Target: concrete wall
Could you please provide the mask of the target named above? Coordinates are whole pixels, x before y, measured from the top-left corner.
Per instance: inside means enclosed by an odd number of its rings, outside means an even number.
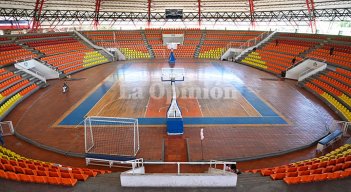
[[[41,80],[42,81],[46,82],[46,79],[55,79],[59,78],[59,73],[42,63],[34,59],[32,59],[27,61],[16,63],[14,67],[25,72]]]
[[[294,67],[290,69],[286,72],[286,78],[293,79],[300,81],[301,81],[309,77],[310,76],[319,72],[326,69],[327,65],[326,63],[318,61],[311,59],[306,59],[306,60]]]
[[[211,174],[207,173],[192,174],[188,173],[179,174],[163,174],[159,173],[151,174],[142,174],[144,173],[131,174],[130,171],[121,173],[121,183],[122,187],[235,187],[237,182],[237,175],[233,173],[229,172],[224,173],[221,169],[220,173]],[[138,172],[143,172],[141,168]]]

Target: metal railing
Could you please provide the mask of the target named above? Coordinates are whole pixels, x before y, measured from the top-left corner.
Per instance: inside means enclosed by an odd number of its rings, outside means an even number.
[[[227,170],[227,165],[237,164],[235,163],[237,162],[228,162],[224,161],[210,160],[212,161],[202,162],[143,162],[142,165],[177,165],[177,174],[180,175],[181,173],[181,166],[184,165],[209,165],[210,168],[215,168],[215,169],[220,165],[224,167],[222,169],[224,174]],[[131,173],[134,173],[135,171],[134,169],[138,168],[137,163],[136,161],[134,166],[133,164]],[[134,163],[132,162],[131,162],[132,164]],[[139,164],[140,166],[140,163]]]
[[[228,49],[232,48],[245,49],[252,46],[256,45],[262,40],[272,33],[272,31],[265,31],[258,36],[252,39],[250,39],[238,46],[233,45],[238,43],[239,42],[234,42],[232,41],[228,43],[225,47],[225,48],[222,53],[222,56]]]

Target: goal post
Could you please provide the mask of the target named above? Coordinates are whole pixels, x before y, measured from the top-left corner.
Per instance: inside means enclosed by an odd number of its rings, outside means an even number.
[[[130,156],[135,157],[138,152],[140,147],[139,140],[139,136],[138,119],[128,118],[109,117],[95,116],[89,116],[84,120],[85,148],[85,153],[90,154],[97,154],[115,156]]]

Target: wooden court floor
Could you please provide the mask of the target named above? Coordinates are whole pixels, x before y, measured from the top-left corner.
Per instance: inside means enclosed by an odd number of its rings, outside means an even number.
[[[87,116],[97,116],[120,117],[134,118],[145,117],[165,117],[166,112],[171,101],[172,94],[171,91],[171,82],[161,82],[160,66],[141,63],[134,63],[126,70],[122,72],[128,75],[120,75],[116,72],[117,77],[116,82],[110,89],[87,114]],[[177,64],[176,67],[184,67],[186,72],[185,77],[185,81],[176,82],[176,87],[178,98],[178,103],[182,111],[182,117],[215,117],[262,116],[256,110],[230,83],[235,81],[235,76],[224,76],[218,71],[208,62],[200,65],[195,63]],[[167,65],[162,65],[162,67],[170,67]],[[133,73],[130,78],[126,76]]]
[[[204,151],[204,159],[231,159],[269,154],[292,149],[314,142],[325,134],[325,127],[332,119],[337,118],[325,105],[311,94],[296,86],[296,82],[289,80],[281,81],[272,75],[259,70],[235,63],[210,60],[202,60],[187,59],[183,60],[177,60],[176,67],[183,67],[192,74],[187,77],[185,82],[179,82],[180,86],[185,88],[197,85],[202,88],[209,88],[216,87],[220,88],[229,87],[228,82],[234,81],[244,85],[251,90],[269,106],[289,123],[285,125],[231,125],[219,126],[211,125],[200,127],[185,127],[184,138],[188,138],[191,160],[201,160],[201,151]],[[118,62],[102,65],[72,75],[72,81],[68,81],[71,91],[67,94],[61,93],[62,80],[54,80],[49,82],[50,86],[39,91],[19,105],[15,109],[5,120],[11,120],[19,133],[40,143],[68,151],[84,153],[84,133],[81,126],[65,128],[55,126],[59,119],[63,117],[114,72],[124,81],[117,81],[94,107],[90,110],[88,115],[115,115],[129,117],[160,117],[170,100],[166,96],[149,99],[148,91],[153,84],[160,82],[160,73],[158,69],[169,66],[165,60],[138,60]],[[192,116],[215,117],[231,116],[244,117],[251,116],[255,117],[260,115],[232,85],[232,97],[228,100],[220,99],[216,100],[189,96],[178,101],[184,112],[184,116]],[[165,127],[151,127],[140,127],[140,149],[138,156],[150,160],[162,160],[162,139],[167,137]],[[134,93],[136,87],[147,96],[137,99],[128,99],[116,100],[121,86]],[[202,149],[199,136],[200,128],[204,128],[205,138]],[[221,75],[216,67],[221,67],[225,73]],[[161,83],[169,93],[167,83]],[[118,70],[128,68],[127,70]]]

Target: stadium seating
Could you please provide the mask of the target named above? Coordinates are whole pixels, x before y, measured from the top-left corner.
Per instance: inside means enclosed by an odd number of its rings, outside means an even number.
[[[339,179],[351,176],[351,144],[346,144],[325,155],[320,157],[297,162],[286,165],[275,167],[259,169],[249,170],[245,172],[259,173],[263,176],[270,176],[274,180],[283,180],[288,184],[293,184],[314,182],[330,180]]]
[[[155,58],[165,58],[169,56],[170,52],[170,50],[164,45],[163,44],[162,34],[183,34],[184,36],[184,40],[182,45],[178,45],[174,52],[176,58],[193,58],[195,55],[196,47],[199,45],[202,34],[201,30],[199,29],[146,29],[145,31],[145,35],[149,44],[154,52]]]
[[[228,44],[229,44],[234,47],[238,47],[249,40],[257,37],[263,32],[257,31],[227,31],[211,30],[207,30],[206,32],[206,36],[200,50],[199,56],[198,57],[200,58],[219,59],[223,53],[226,49]]]
[[[68,186],[75,186],[78,181],[86,181],[90,177],[94,177],[99,174],[111,173],[111,171],[105,170],[101,170],[84,168],[80,168],[65,166],[59,164],[47,162],[40,161],[26,158],[15,153],[10,150],[0,146],[0,178],[23,182],[39,183],[48,184]]]
[[[85,35],[98,45],[107,48],[117,48],[125,55],[127,59],[131,59],[150,58],[150,55],[148,51],[140,31],[87,31],[89,32],[84,32]]]
[[[330,70],[326,70],[306,80],[303,84],[306,89],[314,93],[335,110],[338,111],[341,116],[344,120],[351,121],[351,81],[349,75],[350,71],[344,69],[336,68],[335,71]]]
[[[16,62],[17,61],[26,59],[30,58],[34,58],[38,56],[37,55],[21,47],[21,46],[14,43],[1,43],[0,46],[0,67],[3,66],[12,64]]]
[[[47,57],[42,58],[41,60],[42,60],[64,74],[70,74],[74,72],[76,72],[85,68],[100,64],[105,63],[109,61],[106,57],[99,52],[97,51],[92,51],[91,50],[84,52],[85,51],[79,52],[73,52],[55,55]]]
[[[31,82],[27,79],[24,78],[19,75],[9,71],[4,68],[0,70],[0,119],[3,119],[6,114],[11,111],[13,107],[19,103],[23,98],[32,93],[36,91],[39,87],[35,83]]]

